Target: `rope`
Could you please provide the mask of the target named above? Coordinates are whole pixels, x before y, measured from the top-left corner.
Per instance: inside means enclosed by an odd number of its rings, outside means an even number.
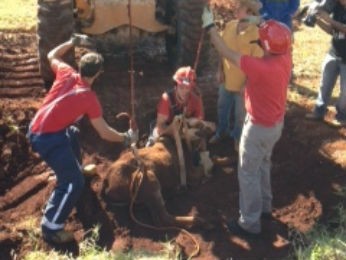
[[[131,0],[128,0],[128,6],[129,28],[129,62],[130,68],[129,72],[130,76],[130,98],[131,114],[133,121],[136,121],[135,110],[135,95],[134,80],[134,76],[135,70],[134,72],[133,45],[133,33],[132,28],[133,30],[132,19],[132,14],[131,10],[132,2]]]
[[[193,68],[197,76],[197,69],[200,59],[201,50],[203,45],[203,42],[205,34],[205,30],[203,29],[202,29],[200,37],[197,48],[196,55],[194,63]],[[200,89],[197,85],[197,87],[195,87],[195,92],[202,100],[202,94]],[[204,112],[204,105],[202,102],[202,108]]]
[[[137,162],[137,170],[133,173],[132,178],[130,184],[130,198],[131,196],[130,203],[129,212],[131,217],[134,222],[140,226],[150,229],[158,231],[165,231],[169,230],[174,231],[178,231],[183,233],[191,239],[195,245],[195,250],[189,255],[189,259],[194,257],[198,255],[200,251],[200,247],[198,242],[192,234],[185,229],[173,226],[162,227],[158,227],[143,223],[136,218],[133,211],[133,207],[143,180],[146,169],[143,162],[139,157],[138,152],[135,146],[131,146],[134,156]]]
[[[202,30],[198,44],[197,49],[196,56],[193,68],[196,73],[198,65],[200,59],[200,55],[203,43],[204,35],[205,35],[205,31],[203,28]]]

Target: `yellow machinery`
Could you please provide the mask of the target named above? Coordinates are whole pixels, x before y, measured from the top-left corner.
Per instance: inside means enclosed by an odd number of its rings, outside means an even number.
[[[193,65],[194,60],[201,33],[201,15],[205,0],[91,0],[38,0],[38,23],[37,30],[40,65],[40,73],[48,89],[55,77],[51,70],[46,56],[49,51],[59,44],[69,39],[74,32],[86,34],[94,38],[98,49],[101,53],[114,51],[117,46],[125,46],[129,41],[129,15],[131,13],[132,29],[131,39],[136,43],[146,37],[161,37],[165,42],[165,47],[169,62],[174,66]],[[66,55],[67,62],[73,62],[75,53],[71,52]]]

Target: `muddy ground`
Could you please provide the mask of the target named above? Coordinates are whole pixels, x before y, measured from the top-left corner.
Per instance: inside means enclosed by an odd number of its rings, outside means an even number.
[[[215,167],[212,178],[207,182],[191,189],[185,194],[174,196],[166,201],[167,209],[174,214],[198,214],[214,224],[214,229],[208,230],[195,228],[190,231],[198,241],[200,249],[199,259],[282,259],[290,254],[292,247],[292,239],[307,231],[319,221],[325,222],[333,217],[332,208],[342,201],[333,193],[345,184],[346,150],[346,128],[336,129],[322,123],[304,121],[304,115],[308,109],[306,104],[289,102],[283,134],[274,151],[273,158],[272,183],[274,196],[274,221],[263,221],[263,237],[257,241],[248,241],[228,233],[223,224],[223,219],[238,216],[238,188],[235,163],[225,167]],[[35,240],[35,248],[48,250],[54,247],[43,242],[40,238],[33,240],[30,231],[21,223],[29,217],[40,219],[43,207],[54,185],[54,179],[48,167],[31,150],[25,138],[27,127],[45,93],[38,71],[35,33],[13,32],[0,32],[0,201],[0,259],[21,258],[33,248]],[[160,241],[167,241],[175,238],[185,254],[191,253],[194,248],[192,241],[180,231],[159,232],[140,227],[132,221],[128,212],[128,207],[114,208],[108,213],[101,208],[98,199],[95,197],[89,200],[95,213],[94,219],[86,219],[74,211],[68,219],[66,228],[74,232],[76,238],[79,242],[87,230],[99,221],[101,225],[99,244],[109,249],[118,250],[140,249],[155,251],[162,249]],[[163,54],[151,55],[142,52],[135,55],[135,69],[136,111],[141,135],[147,134],[149,122],[154,114],[155,106],[162,91],[170,87],[171,70]],[[125,130],[122,123],[117,122],[115,115],[120,112],[130,110],[128,59],[126,52],[115,56],[107,56],[105,72],[95,86],[104,108],[106,122],[120,130]],[[83,156],[84,163],[96,163],[100,176],[105,167],[116,159],[123,147],[102,141],[86,121],[81,121]],[[199,86],[203,95],[207,120],[216,121],[216,107],[217,91],[212,71],[199,76]],[[230,140],[221,144],[209,147],[212,154],[237,158]],[[145,223],[152,223],[147,210],[139,206],[135,211],[136,216]],[[55,249],[79,254],[77,243]],[[95,182],[92,187],[96,192],[99,188],[100,182]],[[292,88],[301,88],[292,82]]]

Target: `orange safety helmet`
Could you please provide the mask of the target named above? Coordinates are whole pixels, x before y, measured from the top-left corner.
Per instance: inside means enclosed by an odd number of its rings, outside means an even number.
[[[195,85],[196,78],[196,74],[194,70],[189,66],[185,67],[179,67],[173,76],[173,80],[179,85],[187,85],[191,87],[192,89]]]
[[[259,30],[259,35],[261,46],[268,52],[272,54],[283,54],[287,52],[291,47],[291,32],[289,28],[284,24],[280,22],[272,20],[268,20],[260,25]]]

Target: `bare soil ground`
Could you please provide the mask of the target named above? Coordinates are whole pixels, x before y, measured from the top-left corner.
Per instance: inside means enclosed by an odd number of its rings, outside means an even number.
[[[166,202],[169,212],[176,214],[198,214],[214,224],[214,228],[210,230],[197,229],[190,230],[200,244],[200,253],[197,259],[282,259],[288,256],[292,249],[291,240],[301,232],[305,232],[315,225],[318,220],[325,221],[333,217],[332,208],[342,201],[333,193],[345,185],[346,151],[346,128],[336,129],[325,124],[306,121],[304,115],[308,109],[306,104],[289,102],[283,135],[276,147],[273,156],[272,184],[274,196],[274,221],[263,221],[263,237],[257,241],[248,241],[229,234],[224,226],[224,218],[238,217],[238,187],[235,163],[227,167],[215,167],[213,177],[207,182],[190,190],[185,194],[171,198]],[[45,93],[38,71],[35,33],[11,32],[0,32],[0,217],[0,259],[12,259],[14,254],[21,258],[33,248],[33,242],[29,230],[18,225],[28,217],[40,219],[44,205],[54,185],[54,180],[49,168],[30,149],[25,137],[28,125]],[[67,229],[72,230],[77,240],[81,240],[85,231],[98,222],[102,223],[99,244],[109,249],[141,249],[156,251],[162,249],[160,242],[175,238],[187,255],[193,251],[193,243],[181,232],[158,232],[138,226],[131,220],[127,207],[112,209],[112,213],[103,211],[96,197],[89,197],[91,208],[95,213],[94,219],[86,219],[74,211],[68,220]],[[135,57],[136,78],[135,78],[137,118],[142,135],[148,131],[148,125],[154,113],[156,104],[162,91],[170,87],[171,70],[161,55],[150,57],[141,53]],[[124,54],[106,58],[105,73],[97,83],[96,89],[104,108],[106,120],[113,126],[120,130],[125,130],[124,124],[117,122],[115,115],[122,111],[129,111],[129,94],[128,57]],[[111,162],[116,159],[121,150],[120,146],[102,141],[84,120],[82,126],[83,163],[96,163],[99,174]],[[217,90],[211,71],[199,76],[200,88],[203,94],[207,119],[216,122],[216,108]],[[209,147],[212,154],[237,158],[230,140],[221,144]],[[146,223],[152,223],[147,210],[139,207],[135,211],[137,218]],[[72,244],[57,249],[78,255],[78,244]],[[46,250],[53,248],[39,239],[34,247]],[[92,186],[96,192],[100,183],[96,182]],[[291,87],[300,88],[293,83]]]

